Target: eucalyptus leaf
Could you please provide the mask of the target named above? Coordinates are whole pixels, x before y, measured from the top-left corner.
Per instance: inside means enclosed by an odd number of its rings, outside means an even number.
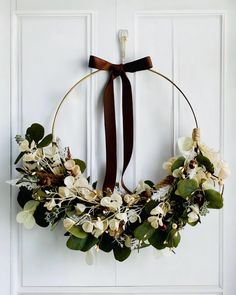
[[[85,238],[89,235],[88,234],[82,230],[82,228],[78,226],[73,226],[67,231],[69,232],[74,236],[78,238],[84,239]]]
[[[197,162],[201,165],[199,166],[204,166],[208,172],[209,171],[212,174],[214,174],[214,166],[210,160],[206,157],[201,154],[199,154],[199,156],[198,154],[196,158]]]
[[[153,209],[158,205],[158,201],[154,200],[151,200],[145,204],[144,208],[146,212],[146,213],[150,214],[151,210]]]
[[[160,230],[158,229],[157,229],[148,240],[151,245],[157,249],[161,250],[162,249],[163,249],[168,245],[166,244],[165,243],[168,233]]]
[[[27,188],[22,186],[22,187],[19,188],[19,192],[17,198],[17,200],[19,204],[21,207],[22,209],[28,201],[32,200],[32,190],[28,190]]]
[[[139,240],[148,240],[152,235],[155,231],[155,230],[151,225],[149,222],[145,221],[144,223],[140,225],[134,230],[134,234],[135,238],[137,238]]]
[[[209,189],[204,191],[205,197],[207,201],[209,203],[207,207],[210,208],[215,209],[219,209],[223,207],[223,200],[222,195],[218,192],[212,189]]]
[[[16,159],[14,163],[16,165],[18,163],[25,153],[26,152],[21,152]]]
[[[199,220],[198,220],[194,222],[189,222],[187,223],[193,227],[196,226],[199,222]]]
[[[177,158],[173,164],[172,163],[171,170],[172,172],[177,169],[184,166],[185,159],[182,155],[181,157]]]
[[[49,223],[45,218],[46,218],[46,214],[47,210],[45,206],[44,208],[44,203],[40,203],[37,207],[34,213],[34,217],[37,225],[39,225],[41,227],[46,227],[50,224]]]
[[[185,180],[180,180],[177,185],[177,191],[176,189],[175,194],[180,196],[184,198],[186,198],[190,196],[198,188],[198,184],[196,180],[192,179],[183,179]]]
[[[42,139],[43,140],[39,142],[37,146],[38,148],[42,148],[47,146],[51,143],[53,138],[52,134],[48,134],[47,136]]]
[[[81,239],[76,237],[72,235],[68,240],[66,246],[67,244],[67,247],[73,250],[82,250],[82,249],[84,246],[86,242],[86,237],[85,239]]]
[[[179,231],[177,231],[173,229],[174,230],[171,230],[168,236],[168,247],[172,248],[175,247],[175,249],[178,245],[181,239],[181,237],[179,233]]]
[[[32,213],[29,211],[22,211],[17,214],[16,219],[18,223],[22,223],[23,224],[25,228],[30,229],[32,229],[33,228],[35,224],[35,220]]]
[[[26,133],[26,137],[31,143],[34,139],[35,143],[38,143],[44,136],[44,127],[41,125],[37,123],[32,124],[27,130]]]
[[[91,234],[89,234],[85,240],[86,240],[86,241],[82,249],[83,252],[86,252],[87,251],[97,244],[99,240]]]
[[[99,249],[100,249],[105,252],[110,252],[113,248],[114,242],[114,238],[113,238],[108,234],[104,233],[101,237],[99,243]]]
[[[90,234],[91,235],[87,235],[87,237],[82,239],[74,236],[73,235],[71,236],[70,237],[67,242],[67,247],[73,250],[79,250],[85,252],[87,251],[95,245],[98,241],[98,239],[93,236]]]
[[[39,204],[39,201],[31,200],[27,202],[24,206],[24,211],[29,211],[33,213],[34,213],[34,212]]]
[[[82,173],[85,171],[86,167],[86,163],[83,161],[79,159],[73,159],[78,166],[79,164],[80,169]]]
[[[115,259],[121,262],[127,259],[129,256],[131,252],[131,249],[125,246],[121,247],[117,242],[114,246],[113,251]]]
[[[148,185],[152,188],[153,188],[155,184],[151,181],[149,180],[145,180],[144,183]]]

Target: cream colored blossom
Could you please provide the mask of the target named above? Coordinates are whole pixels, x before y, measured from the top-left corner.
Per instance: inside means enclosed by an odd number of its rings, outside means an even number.
[[[63,220],[63,224],[64,228],[68,231],[74,226],[76,222],[70,218],[66,217],[68,218],[66,218]]]
[[[194,145],[194,140],[193,142],[192,138],[188,137],[182,137],[178,139],[178,147],[180,152],[184,155],[188,155],[193,149]]]
[[[140,199],[140,196],[136,194],[131,194],[133,195],[127,194],[124,196],[124,200],[128,205],[129,206],[133,206],[133,205],[138,203]]]
[[[197,221],[198,221],[199,217],[199,205],[197,204],[193,204],[195,205],[190,206],[191,211],[192,212],[188,213],[188,222],[193,223]]]
[[[163,217],[169,212],[170,208],[170,204],[167,202],[161,202],[161,203],[156,206],[156,207],[151,210],[150,214],[153,215],[148,218],[148,220],[151,224],[152,227],[157,228],[160,226],[163,226]]]
[[[93,235],[97,238],[101,235],[102,235],[105,230],[107,229],[108,225],[108,221],[106,220],[102,221],[98,216],[96,223],[95,221],[94,226]]]
[[[63,175],[64,171],[63,167],[62,166],[58,166],[56,167],[55,167],[52,169],[54,174],[57,175]]]
[[[183,178],[183,168],[182,167],[175,169],[172,173],[172,175],[176,178]]]
[[[52,199],[44,204],[44,207],[46,207],[48,211],[52,211],[52,210],[56,205],[55,199],[53,197]]]
[[[126,223],[128,219],[127,213],[118,213],[114,216],[119,220],[121,220],[125,222]]]
[[[68,189],[70,189],[74,188],[75,180],[76,179],[72,176],[68,176],[64,179],[64,183]]]
[[[140,217],[135,210],[132,209],[128,211],[128,221],[131,223],[135,223],[138,219],[139,221],[140,222],[141,222],[141,218]]]
[[[161,215],[159,214],[164,215],[164,212],[160,205],[157,206],[151,210],[150,214],[153,215]]]
[[[84,212],[86,208],[86,206],[84,204],[78,203],[75,205],[76,214],[77,212],[78,215]]]
[[[130,237],[128,236],[126,236],[125,241],[125,245],[127,248],[131,248],[132,246],[132,241]]]
[[[75,166],[76,165],[75,161],[71,159],[72,160],[67,160],[64,164],[65,168],[68,170],[72,170]]]
[[[120,221],[114,218],[115,219],[111,219],[109,222],[109,228],[113,231],[118,231],[119,227],[119,225]]]
[[[79,165],[75,165],[71,170],[74,176],[77,177],[81,175],[81,170]]]
[[[50,145],[52,146],[48,146],[43,148],[44,156],[47,158],[51,159],[56,155],[58,154],[58,149],[56,145]]]
[[[215,189],[216,183],[215,185],[215,181],[211,178],[209,178],[205,180],[202,184],[202,189],[205,190],[211,189]]]
[[[22,159],[23,159],[24,162],[31,162],[35,161],[35,154],[33,153],[27,153],[25,154],[24,154]]]
[[[89,221],[85,221],[82,225],[82,229],[86,232],[88,233],[92,233],[93,229],[93,223]]]
[[[110,196],[104,197],[102,198],[100,202],[101,205],[105,207],[107,207],[112,210],[118,210],[122,204],[123,200],[122,202],[122,197],[119,195],[115,193],[114,193],[109,197]]]
[[[34,226],[36,222],[35,223],[35,219],[32,212],[26,211],[22,211],[17,214],[16,219],[18,223],[22,223],[23,224],[25,228],[30,229],[32,229]]]
[[[135,191],[137,195],[138,194],[142,194],[141,193],[146,191],[150,191],[151,187],[150,189],[150,186],[143,181],[140,181],[138,184],[138,185]]]
[[[218,177],[222,180],[226,179],[229,175],[230,177],[231,172],[229,168],[228,163],[227,163],[223,161],[221,161],[220,169],[218,175]]]
[[[29,141],[25,139],[25,140],[22,141],[19,146],[20,151],[23,152],[30,151],[29,142]]]
[[[159,216],[150,216],[149,218],[148,216],[148,221],[150,222],[152,227],[156,229],[160,226],[163,226],[162,218]]]
[[[68,198],[70,194],[70,190],[66,187],[59,187],[58,192],[59,195],[62,199],[67,198]]]

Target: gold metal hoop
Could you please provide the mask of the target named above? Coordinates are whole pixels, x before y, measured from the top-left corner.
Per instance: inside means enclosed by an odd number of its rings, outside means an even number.
[[[86,75],[79,80],[69,89],[61,100],[56,110],[55,114],[53,118],[52,127],[52,132],[53,140],[54,142],[55,126],[56,120],[58,116],[60,110],[63,104],[66,100],[68,97],[68,96],[79,84],[88,79],[92,76],[96,74],[102,70],[97,70],[87,75]],[[197,130],[198,128],[198,123],[196,115],[192,106],[189,100],[182,90],[170,79],[166,76],[159,72],[153,69],[151,69],[147,70],[163,78],[172,84],[182,95],[186,101],[191,111],[195,122],[196,128]]]

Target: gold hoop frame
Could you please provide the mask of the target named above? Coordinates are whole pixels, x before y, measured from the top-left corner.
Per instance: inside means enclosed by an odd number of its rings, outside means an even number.
[[[70,88],[69,89],[61,100],[57,108],[54,116],[53,119],[51,132],[52,132],[53,139],[54,141],[55,127],[56,121],[60,110],[64,102],[65,102],[69,95],[79,84],[93,76],[103,70],[97,70],[93,72],[86,75],[79,80]],[[163,78],[169,82],[181,93],[188,105],[191,111],[195,122],[196,128],[197,129],[199,128],[197,118],[194,110],[189,100],[182,90],[172,80],[163,74],[153,69],[149,69],[148,71],[157,75]]]

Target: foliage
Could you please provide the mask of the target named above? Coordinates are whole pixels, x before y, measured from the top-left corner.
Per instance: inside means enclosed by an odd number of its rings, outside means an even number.
[[[44,227],[50,225],[53,230],[61,220],[65,229],[65,236],[69,236],[66,245],[70,249],[85,252],[95,248],[105,252],[113,252],[115,259],[122,262],[127,259],[133,250],[138,250],[150,246],[160,250],[167,248],[173,251],[180,243],[180,231],[187,225],[196,226],[200,221],[200,217],[204,216],[209,213],[209,209],[219,209],[223,207],[223,198],[222,194],[225,177],[229,174],[229,170],[224,162],[220,160],[219,155],[214,152],[203,144],[194,142],[191,138],[180,138],[179,143],[179,149],[182,155],[170,158],[163,165],[167,173],[166,179],[156,182],[148,180],[139,182],[136,188],[130,193],[121,190],[118,183],[113,192],[104,192],[97,187],[97,182],[90,184],[90,178],[85,177],[86,163],[80,159],[73,159],[69,149],[61,149],[56,142],[52,142],[52,134],[45,135],[44,127],[37,123],[33,123],[26,131],[25,138],[17,134],[16,139],[20,152],[15,163],[22,162],[16,169],[21,174],[16,184],[19,188],[18,203],[23,209],[17,214],[17,221],[30,230],[35,224]]]

